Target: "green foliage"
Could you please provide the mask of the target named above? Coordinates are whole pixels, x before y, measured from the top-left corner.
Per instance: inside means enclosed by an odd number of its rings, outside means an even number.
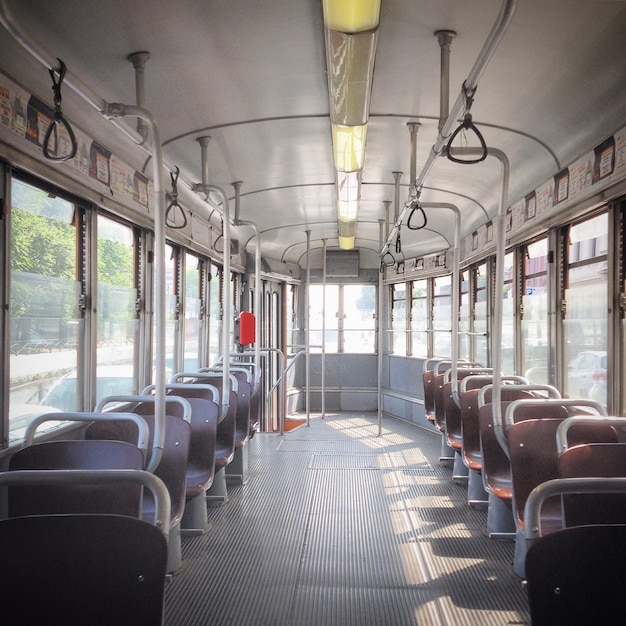
[[[24,211],[13,206],[11,216],[11,266],[13,271],[74,280],[76,276],[76,235],[74,227],[70,224]]]
[[[133,287],[133,250],[124,243],[100,237],[98,239],[98,280],[101,283],[123,287]]]

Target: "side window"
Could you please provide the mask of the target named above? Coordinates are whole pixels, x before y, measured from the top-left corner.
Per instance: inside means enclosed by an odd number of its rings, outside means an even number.
[[[96,395],[94,404],[105,396],[112,395],[128,394],[136,392],[133,362],[135,343],[138,331],[138,320],[134,312],[137,293],[135,286],[135,255],[133,229],[128,226],[98,214],[97,223],[98,232],[97,307],[97,352]]]
[[[522,335],[522,359],[524,376],[532,383],[545,384],[549,382],[548,360],[549,352],[548,305],[548,243],[547,238],[543,238],[526,246],[524,250],[523,279],[523,294],[522,298],[523,314],[521,325]]]
[[[607,258],[608,244],[608,214],[604,213],[570,227],[566,251],[567,256],[564,280],[564,296],[563,331],[565,362],[569,363],[564,383],[567,396],[587,398],[607,404],[607,370],[608,286]]]
[[[391,285],[391,303],[391,327],[392,333],[391,352],[395,355],[402,356],[406,356],[406,330],[407,326],[406,305],[406,293],[407,283],[398,283]]]
[[[438,277],[433,279],[434,283],[433,294],[433,355],[439,357],[450,357],[451,353],[451,323],[452,319],[451,304],[451,290],[452,280],[451,275]]]
[[[9,402],[9,440],[21,439],[28,424],[36,415],[75,406],[77,395],[78,346],[82,336],[83,324],[79,312],[80,286],[77,267],[77,234],[74,204],[13,178],[11,190],[11,227],[10,244],[11,254],[10,347],[9,370],[10,385]]]

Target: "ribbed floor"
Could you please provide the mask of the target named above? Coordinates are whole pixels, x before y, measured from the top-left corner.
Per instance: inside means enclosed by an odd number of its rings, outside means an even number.
[[[245,486],[229,485],[230,501],[218,508],[208,508],[212,529],[201,537],[183,537],[184,567],[166,587],[165,625],[294,626],[477,626],[530,624],[525,594],[512,569],[514,543],[492,541],[486,536],[486,512],[467,507],[466,488],[451,481],[451,468],[439,464],[440,436],[396,420],[384,420],[384,434],[378,438],[376,416],[346,413],[315,420],[285,435],[257,434],[249,443],[250,480]]]

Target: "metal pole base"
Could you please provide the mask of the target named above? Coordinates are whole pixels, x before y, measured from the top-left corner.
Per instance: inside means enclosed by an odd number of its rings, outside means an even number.
[[[229,500],[226,482],[225,466],[216,472],[211,488],[206,493],[206,501],[209,506],[219,506]]]
[[[479,509],[483,509],[487,508],[489,500],[488,495],[484,488],[481,474],[475,470],[469,469],[468,488],[468,505],[473,508]]]
[[[236,481],[243,485],[247,484],[249,480],[248,458],[249,454],[248,450],[249,448],[247,441],[241,448],[236,449],[233,460],[230,464],[226,466],[226,479],[230,481]]]
[[[178,523],[170,529],[168,543],[167,569],[166,570],[167,574],[172,574],[179,570],[182,566],[182,557],[181,540],[180,523]]]
[[[207,497],[206,492],[192,498],[185,503],[185,507],[181,523],[181,534],[185,536],[194,535],[199,535],[203,534],[209,530],[211,526],[208,521],[207,514]]]
[[[512,507],[511,503],[501,499],[489,493],[487,526],[488,534],[491,539],[510,541],[515,540],[516,528],[513,516]]]
[[[449,445],[445,433],[442,433],[441,438],[441,451],[439,459],[440,462],[454,461],[455,454],[453,450]]]
[[[459,483],[463,484],[467,484],[469,476],[469,470],[463,461],[461,454],[455,451],[454,456],[454,461],[452,477],[453,481]]]

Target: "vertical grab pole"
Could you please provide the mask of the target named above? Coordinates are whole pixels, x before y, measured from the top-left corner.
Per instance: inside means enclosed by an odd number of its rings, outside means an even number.
[[[153,157],[152,163],[155,204],[154,229],[155,284],[155,421],[153,440],[153,447],[146,470],[154,472],[160,461],[164,447],[165,435],[165,386],[166,382],[165,367],[166,328],[165,311],[166,282],[165,269],[165,195],[162,176],[163,162],[162,144],[158,127],[151,113],[141,107],[109,102],[105,107],[104,116],[108,118],[127,117],[137,117],[145,120],[151,134]]]
[[[502,333],[502,326],[504,282],[504,266],[506,242],[506,234],[505,219],[507,207],[510,169],[509,161],[505,153],[500,150],[488,148],[488,154],[498,159],[502,166],[502,177],[500,201],[496,218],[496,254],[494,304],[494,321],[492,329],[492,364],[494,376],[492,395],[492,406],[494,422],[494,431],[501,447],[508,452],[508,444],[506,440],[504,422],[502,414],[501,399]]]
[[[453,246],[453,271],[452,294],[451,305],[452,303],[451,350],[452,369],[451,376],[451,386],[453,398],[458,407],[460,403],[458,393],[458,340],[459,318],[460,275],[460,255],[459,251],[460,239],[460,212],[458,208],[454,206],[455,218],[454,245]]]
[[[306,252],[307,256],[306,275],[306,282],[304,310],[305,334],[305,344],[306,348],[305,359],[306,363],[305,386],[306,426],[310,426],[310,325],[309,296],[311,263],[310,258],[310,243],[311,231],[306,229]]]
[[[504,262],[506,243],[506,234],[505,221],[508,198],[510,167],[508,158],[502,150],[487,147],[487,153],[500,161],[502,168],[501,190],[498,210],[494,222],[496,241],[496,252],[493,324],[491,330],[491,365],[493,369],[492,406],[494,424],[494,432],[503,450],[508,451],[508,446],[505,434],[505,427],[501,407],[501,375],[502,357],[501,353],[504,280]],[[453,153],[463,155],[482,154],[483,150],[478,148],[458,148],[453,150]]]
[[[383,401],[382,386],[383,354],[384,339],[383,336],[383,323],[382,323],[384,312],[383,308],[384,282],[384,268],[382,262],[379,271],[376,322],[377,344],[377,353],[378,351],[377,366],[378,394],[378,429],[377,436],[382,436],[382,399]],[[384,233],[386,219],[379,219],[379,239],[381,247]]]
[[[327,272],[326,259],[327,240],[323,239],[323,266],[322,279],[323,283],[322,304],[322,309],[323,313],[322,320],[322,344],[321,367],[321,418],[325,419],[325,370],[326,348],[326,276]]]

